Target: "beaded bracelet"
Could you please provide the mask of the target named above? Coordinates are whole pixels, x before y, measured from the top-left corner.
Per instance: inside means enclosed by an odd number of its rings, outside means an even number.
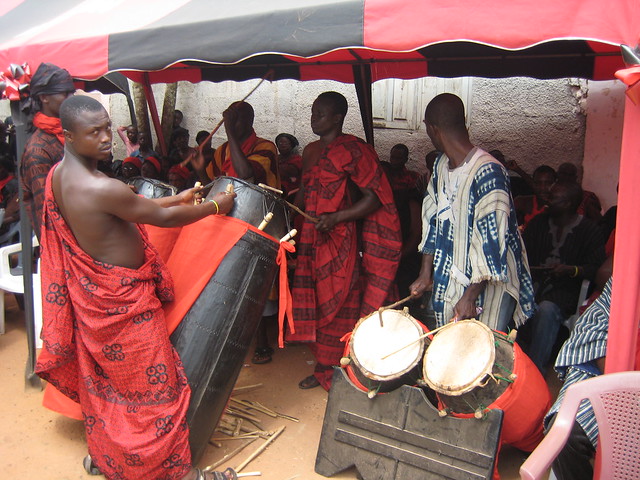
[[[212,202],[215,205],[216,209],[215,215],[218,215],[219,211],[219,207],[218,203],[214,200],[212,199],[208,201]]]

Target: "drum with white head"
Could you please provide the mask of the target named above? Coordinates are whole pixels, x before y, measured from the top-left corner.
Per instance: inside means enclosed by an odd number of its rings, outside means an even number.
[[[420,337],[427,331],[425,327],[408,313],[406,309],[402,311],[389,309],[375,312],[359,321],[351,334],[345,350],[345,357],[349,359],[341,363],[346,364],[347,372],[353,383],[362,390],[369,392],[371,398],[378,393],[388,392],[404,384],[415,384],[420,375],[420,364],[424,349],[424,339]]]

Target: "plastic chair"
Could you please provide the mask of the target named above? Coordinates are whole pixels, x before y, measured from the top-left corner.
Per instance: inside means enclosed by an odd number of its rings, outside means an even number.
[[[24,288],[22,270],[21,266],[17,268],[12,268],[10,262],[10,257],[15,254],[19,254],[22,249],[21,243],[17,243],[0,248],[0,334],[5,333],[5,314],[4,310],[5,302],[4,298],[5,292],[12,293],[24,294]],[[40,333],[42,326],[42,309],[41,286],[40,275],[39,270],[33,274],[33,292],[36,347],[41,349],[42,343],[40,337]],[[37,239],[34,235],[33,242],[34,247],[38,245]]]
[[[582,282],[575,313],[566,319],[562,324],[571,332],[574,328],[576,323],[581,314],[581,309],[585,304],[588,298],[589,290],[591,286],[591,281],[585,278]]]
[[[640,479],[640,371],[607,374],[576,383],[568,388],[554,423],[546,436],[520,468],[521,479],[533,480],[542,478],[566,443],[570,433],[580,404],[583,399],[588,399],[592,404],[599,430],[599,475],[595,473],[594,478],[606,480],[627,479]]]

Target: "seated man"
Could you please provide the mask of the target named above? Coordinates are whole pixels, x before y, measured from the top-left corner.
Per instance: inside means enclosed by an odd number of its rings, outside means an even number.
[[[546,165],[541,165],[533,172],[533,186],[534,194],[530,195],[518,196],[514,195],[514,202],[518,223],[522,228],[526,227],[530,220],[540,213],[544,212],[548,207],[550,191],[557,178],[556,173],[552,168]]]
[[[186,418],[191,393],[181,362],[169,340],[161,302],[173,300],[173,285],[166,267],[151,244],[141,223],[165,227],[187,225],[206,216],[231,211],[234,195],[222,193],[209,201],[194,206],[195,188],[176,196],[151,200],[135,195],[128,186],[97,171],[97,162],[110,156],[112,134],[109,116],[100,103],[88,96],[73,96],[61,105],[60,116],[65,137],[65,153],[61,162],[50,171],[46,183],[42,231],[43,347],[35,372],[81,406],[90,455],[98,469],[110,480],[126,478],[139,479],[214,480],[238,478],[233,470],[205,473],[192,467]]]
[[[583,196],[577,212],[594,221],[598,221],[602,217],[601,210],[602,209],[600,201],[594,192],[583,190]],[[580,183],[578,167],[574,164],[569,162],[565,162],[558,167],[557,174],[558,180]]]
[[[570,337],[563,346],[556,361],[555,368],[559,376],[564,382],[556,401],[545,418],[545,429],[550,428],[559,409],[568,387],[578,382],[603,374],[608,335],[612,280],[610,278],[598,299],[580,316]],[[587,400],[579,406],[573,429],[565,446],[552,465],[552,469],[558,480],[580,480],[593,478],[593,468],[591,462],[594,456],[598,438],[598,428],[591,405]],[[640,340],[637,345],[636,358],[636,369],[640,368]]]
[[[532,219],[522,234],[534,280],[538,284],[536,296],[539,308],[520,333],[520,338],[525,344],[523,348],[544,375],[562,321],[575,312],[582,280],[586,279],[593,280],[597,270],[605,259],[604,242],[601,232],[595,223],[576,213],[582,198],[582,188],[576,183],[557,182],[551,189],[549,209]]]

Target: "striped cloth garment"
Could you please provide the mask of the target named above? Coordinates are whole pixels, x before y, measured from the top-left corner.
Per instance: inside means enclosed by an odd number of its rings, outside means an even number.
[[[552,414],[557,414],[568,387],[577,382],[601,375],[601,373],[595,363],[596,359],[604,357],[606,353],[611,297],[611,288],[612,280],[609,279],[600,296],[587,309],[578,320],[570,337],[564,344],[560,351],[556,361],[555,368],[560,378],[564,383],[555,402],[545,418],[545,428],[547,428]],[[597,447],[598,428],[591,404],[588,400],[583,400],[578,410],[576,419],[587,435],[593,445]]]

